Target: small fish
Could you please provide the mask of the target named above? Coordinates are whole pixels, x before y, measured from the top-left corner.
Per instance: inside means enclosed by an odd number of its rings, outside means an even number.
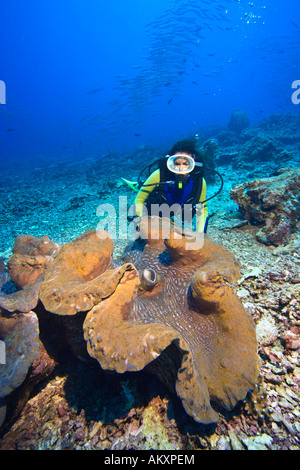
[[[210,31],[214,31],[213,30],[210,24],[208,23],[204,23],[208,28]]]
[[[103,89],[104,88],[94,88],[96,89],[92,89],[86,92],[88,93],[85,94],[93,94],[97,93]]]
[[[169,105],[173,100],[173,98],[170,98],[167,103]]]
[[[295,22],[292,20],[289,21],[298,29],[300,29],[300,25]]]
[[[14,128],[7,128],[7,130],[6,128],[7,132],[12,132],[17,130]]]

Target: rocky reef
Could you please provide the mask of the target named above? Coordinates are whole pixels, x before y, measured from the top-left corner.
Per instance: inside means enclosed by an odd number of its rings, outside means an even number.
[[[284,144],[299,144],[300,138],[300,118],[299,114],[274,114],[261,120],[255,127],[258,130],[262,132],[270,138],[272,138]]]
[[[257,385],[249,398],[239,403],[231,412],[219,410],[219,420],[217,424],[203,425],[190,418],[182,407],[179,399],[164,386],[161,374],[159,380],[155,378],[156,371],[145,369],[139,372],[128,372],[113,374],[102,369],[99,364],[88,355],[88,361],[78,360],[67,343],[68,339],[61,315],[47,313],[41,304],[35,309],[39,322],[39,337],[45,348],[40,347],[39,359],[33,363],[24,383],[29,384],[30,377],[37,377],[37,381],[25,391],[21,385],[9,395],[10,399],[6,401],[8,425],[2,425],[0,441],[0,449],[170,449],[257,449],[298,449],[299,417],[298,409],[300,380],[299,361],[300,346],[299,342],[300,326],[299,295],[300,280],[294,264],[300,256],[288,257],[279,251],[275,254],[268,252],[264,244],[257,244],[254,251],[250,249],[253,243],[252,231],[242,229],[229,232],[215,232],[215,238],[221,240],[240,260],[242,264],[239,280],[234,289],[248,314],[256,324],[256,333],[261,367]],[[74,330],[73,337],[82,342],[82,318],[80,330]],[[44,377],[34,375],[34,371],[45,373]]]
[[[250,223],[261,227],[257,233],[256,236],[259,241],[268,245],[278,246],[282,244],[286,244],[290,241],[292,233],[297,229],[300,219],[300,169],[285,169],[279,170],[275,176],[246,182],[233,188],[230,194],[232,199],[238,204],[239,208],[243,215]]]
[[[177,270],[179,259],[170,256],[173,246],[155,247],[150,243],[128,248],[122,257],[127,240],[116,240],[112,257],[110,240],[104,257],[98,256],[91,230],[97,225],[96,209],[100,202],[114,202],[120,193],[127,195],[130,204],[134,195],[120,182],[125,168],[118,164],[111,175],[111,165],[92,157],[88,161],[72,162],[72,168],[62,164],[6,174],[0,197],[4,209],[0,215],[3,231],[0,270],[1,295],[0,340],[6,343],[7,350],[15,350],[11,364],[17,373],[9,375],[0,364],[1,383],[5,384],[0,402],[0,449],[150,449],[189,450],[214,449],[299,450],[300,326],[299,220],[293,182],[299,168],[299,116],[275,115],[264,119],[258,124],[237,132],[230,129],[203,131],[204,139],[217,138],[218,150],[214,163],[224,178],[224,190],[209,202],[209,246],[223,246],[221,259],[228,250],[233,276],[227,279],[223,268],[217,277],[197,278],[196,271],[181,277],[181,285],[174,281],[169,270]],[[177,291],[181,292],[187,282],[195,287],[197,302],[189,304],[201,320],[207,306],[197,291],[216,288],[216,292],[233,292],[233,299],[238,299],[255,330],[260,369],[254,389],[231,409],[216,400],[209,403],[218,421],[205,425],[190,416],[182,398],[175,392],[181,364],[193,356],[194,371],[199,369],[196,351],[201,349],[182,325],[170,325],[164,296],[158,292],[161,285],[171,285],[172,313],[178,313]],[[140,370],[129,370],[136,365],[124,355],[125,372],[117,372],[126,343],[130,352],[134,347],[131,324],[136,322],[136,332],[150,328],[151,304],[161,307],[164,316],[163,339],[170,335],[170,344],[160,352],[157,338],[146,337],[145,351],[160,354]],[[155,155],[163,154],[163,149],[141,148],[132,155],[124,155],[130,180],[136,177],[138,159],[144,167]],[[115,333],[114,325],[120,320],[123,333],[119,351],[102,339],[102,328]],[[208,373],[201,382],[197,376],[195,390],[207,387],[210,401],[218,387],[213,386]],[[132,301],[125,296],[124,286],[136,289],[137,274],[141,282]],[[114,306],[111,324],[103,319],[110,300]],[[229,195],[243,186],[239,196],[241,207]],[[283,222],[284,238],[276,229],[275,219]],[[163,272],[158,272],[154,255],[156,248]],[[207,189],[213,193],[218,189],[218,183],[210,182]],[[97,347],[97,337],[104,350],[113,353],[105,356]],[[191,290],[182,302],[183,308],[193,297]],[[110,289],[94,281],[105,277]],[[221,313],[215,324],[224,329]],[[215,312],[196,327],[203,328]],[[209,264],[201,262],[199,268],[206,272]],[[27,341],[21,333],[25,328],[31,341]],[[84,257],[91,267],[90,274],[85,268]],[[14,338],[19,338],[20,349],[16,349]],[[99,262],[104,271],[93,269]],[[33,233],[22,239],[20,233]],[[87,345],[96,356],[91,357]],[[100,363],[109,365],[107,371]],[[79,256],[70,257],[72,251]],[[273,198],[277,203],[271,208]]]

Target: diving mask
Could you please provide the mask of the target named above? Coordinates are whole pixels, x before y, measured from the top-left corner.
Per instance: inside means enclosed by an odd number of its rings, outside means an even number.
[[[184,154],[175,154],[177,155],[167,156],[168,160],[167,161],[167,168],[172,172],[176,174],[183,175],[184,175],[188,174],[194,170],[196,164],[194,160],[191,156]],[[184,160],[185,162],[184,166],[180,168],[180,164],[179,160]]]

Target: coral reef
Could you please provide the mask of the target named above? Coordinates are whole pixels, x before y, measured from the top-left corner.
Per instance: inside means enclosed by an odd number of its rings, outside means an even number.
[[[280,153],[276,144],[273,140],[267,137],[260,135],[256,135],[258,136],[254,136],[242,146],[238,159],[241,164],[244,163],[256,161],[268,161],[274,159],[276,155]]]
[[[46,270],[39,288],[39,297],[45,310],[37,309],[41,322],[45,321],[45,315],[63,316],[67,340],[79,359],[88,360],[83,341],[83,330],[89,355],[97,360],[103,369],[115,370],[119,373],[142,370],[151,362],[152,369],[171,389],[175,388],[188,414],[201,423],[209,423],[218,421],[218,413],[211,407],[211,402],[230,410],[254,388],[259,370],[254,326],[229,285],[237,280],[239,273],[239,264],[229,252],[206,237],[189,250],[189,245],[194,238],[193,232],[181,232],[173,225],[168,237],[162,233],[162,221],[157,218],[146,218],[141,221],[141,233],[144,243],[142,251],[140,242],[135,242],[127,248],[122,258],[112,263],[113,242],[106,232],[89,231],[61,248]],[[18,319],[36,317],[33,311],[25,314],[15,313],[12,317]],[[28,356],[27,369],[18,383],[23,383],[29,367],[37,357]],[[38,351],[39,338],[36,330],[34,343],[28,334],[32,348],[35,344]],[[14,349],[19,359],[19,351],[14,341]]]
[[[280,142],[287,144],[299,143],[300,135],[300,116],[297,114],[274,114],[261,120],[255,127],[261,132],[262,132],[270,138],[275,139]]]
[[[277,245],[289,243],[292,232],[296,229],[299,218],[300,171],[298,168],[279,170],[277,175],[272,177],[255,180],[244,183],[233,188],[230,193],[231,198],[238,204],[239,208],[243,215],[250,223],[261,227],[256,236],[259,241],[268,245]]]
[[[179,398],[165,387],[163,383],[176,383],[177,369],[171,364],[183,360],[174,342],[141,371],[120,374],[102,370],[97,361],[88,355],[83,334],[83,323],[87,312],[64,315],[48,313],[39,300],[40,279],[22,289],[15,287],[8,275],[6,267],[17,234],[29,232],[39,237],[44,233],[63,246],[98,224],[96,209],[100,202],[114,203],[120,193],[127,196],[130,204],[134,196],[126,186],[119,187],[125,164],[128,179],[136,178],[138,161],[140,169],[151,161],[155,155],[164,155],[165,149],[140,147],[131,154],[111,156],[117,161],[112,173],[111,158],[102,159],[97,155],[78,160],[72,158],[72,172],[67,164],[55,161],[49,167],[49,154],[44,166],[38,163],[36,168],[27,163],[7,172],[2,168],[4,184],[0,195],[2,209],[0,216],[2,227],[0,274],[2,315],[9,317],[34,310],[39,320],[40,340],[39,357],[29,368],[25,381],[11,393],[0,400],[0,449],[150,449],[225,450],[229,449],[300,450],[299,404],[300,378],[299,358],[300,324],[299,224],[295,227],[287,245],[271,246],[258,242],[256,235],[263,226],[249,224],[229,195],[231,189],[242,183],[272,176],[281,168],[299,167],[299,115],[272,115],[239,134],[230,130],[204,129],[205,139],[217,138],[219,146],[216,164],[224,179],[224,189],[218,197],[209,201],[209,235],[213,241],[226,247],[241,262],[241,275],[237,283],[230,285],[255,323],[259,358],[261,363],[260,376],[253,392],[230,412],[219,409],[219,422],[203,426],[188,416]],[[245,151],[253,138],[263,137],[262,143],[271,140],[276,147],[267,161],[262,154],[255,154],[248,160]],[[149,290],[155,279],[149,269],[141,278],[143,289]],[[119,257],[128,241],[119,239],[115,241],[114,256]],[[85,362],[77,360],[80,354],[75,344],[85,346]],[[68,344],[69,336],[73,338],[72,348],[77,356],[72,353]],[[209,183],[208,190],[213,192],[218,188]],[[30,252],[27,256],[41,256]],[[168,263],[170,258],[161,256]],[[160,374],[160,381],[153,373]],[[67,331],[64,322],[69,322]]]

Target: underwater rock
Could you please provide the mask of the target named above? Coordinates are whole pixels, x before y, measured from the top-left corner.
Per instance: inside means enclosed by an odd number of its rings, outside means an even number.
[[[37,316],[34,312],[15,314],[10,314],[1,310],[0,317],[0,336],[5,344],[6,359],[5,366],[0,367],[0,398],[5,397],[23,383],[30,367],[34,361],[38,358],[39,350],[39,328]]]
[[[267,346],[271,345],[272,344],[277,340],[279,333],[274,320],[271,316],[266,315],[262,317],[256,326],[256,334],[258,343],[260,347]]]
[[[274,114],[270,116],[263,119],[257,124],[256,128],[264,133],[264,135],[283,143],[290,144],[297,144],[300,140],[300,118],[299,114]]]
[[[3,425],[1,431],[9,428],[11,424],[20,414],[24,408],[29,398],[33,388],[44,379],[51,375],[56,365],[55,360],[49,355],[42,342],[39,342],[39,351],[37,359],[32,363],[24,380],[15,390],[4,398],[0,398],[0,429]],[[1,421],[1,408],[3,413],[2,424]]]
[[[279,149],[274,141],[271,139],[261,135],[258,135],[253,137],[241,147],[240,156],[239,154],[238,161],[241,162],[252,162],[256,160],[263,161],[270,161],[274,160],[275,156],[280,153],[282,149]]]
[[[172,227],[168,237],[158,236],[161,232],[161,222],[159,218],[142,218],[140,229],[142,237],[146,242],[142,251],[139,242],[134,243],[125,253],[121,260],[126,266],[114,291],[89,311],[83,325],[89,354],[97,360],[103,369],[115,370],[120,373],[127,371],[138,371],[150,364],[161,379],[177,392],[187,413],[199,422],[207,424],[218,420],[218,413],[211,407],[211,401],[226,409],[232,409],[238,401],[244,399],[248,391],[254,388],[259,371],[255,330],[250,318],[230,285],[239,278],[239,265],[232,254],[205,236],[203,247],[189,249],[188,244],[195,238],[193,232],[186,231],[179,236],[178,228]],[[143,275],[149,282],[141,282]],[[148,223],[155,231],[149,231]]]
[[[238,110],[234,110],[232,113],[228,126],[229,130],[239,134],[245,129],[249,127],[250,123],[248,115],[245,111]]]
[[[226,164],[231,162],[234,158],[234,157],[238,155],[238,151],[234,147],[241,144],[243,141],[241,135],[229,130],[223,130],[218,134],[217,139],[221,147],[217,156],[218,162]],[[226,155],[223,157],[223,153]],[[225,151],[224,153],[224,149],[226,149]]]
[[[300,349],[300,327],[292,327],[291,330],[285,331],[282,337],[282,341],[286,349],[292,350],[296,350]]]
[[[5,359],[0,368],[0,427],[7,427],[20,413],[27,402],[31,392],[34,386],[43,379],[51,374],[55,366],[55,361],[50,357],[40,339],[39,322],[36,313],[32,311],[25,313],[11,313],[1,309],[0,312],[0,339],[4,341],[5,353]]]
[[[238,204],[239,208],[243,215],[251,224],[261,226],[256,236],[259,241],[267,245],[273,245],[278,246],[289,242],[292,232],[296,229],[299,218],[300,168],[290,169],[288,168],[279,170],[276,176],[250,181],[237,186],[232,189],[230,193],[231,198]]]

